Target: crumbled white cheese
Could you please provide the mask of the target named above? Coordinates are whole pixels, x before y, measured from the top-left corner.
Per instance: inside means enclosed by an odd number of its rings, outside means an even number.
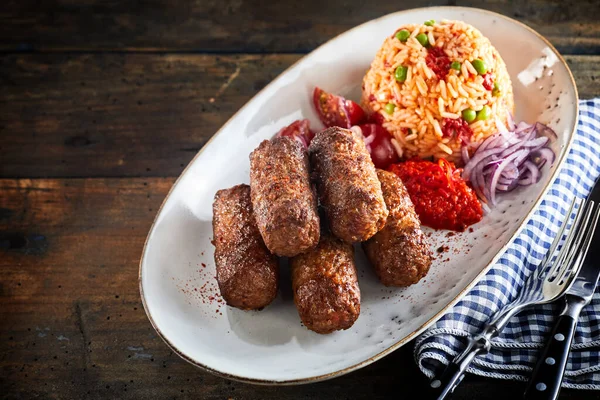
[[[536,81],[536,79],[541,78],[544,72],[544,67],[549,68],[553,66],[558,60],[556,55],[549,47],[545,47],[542,51],[543,56],[532,61],[525,70],[521,71],[517,76],[521,83],[525,86],[527,86]]]

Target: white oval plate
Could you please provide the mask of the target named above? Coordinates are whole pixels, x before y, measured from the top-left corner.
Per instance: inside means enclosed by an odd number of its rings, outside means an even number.
[[[264,384],[287,384],[312,382],[337,376],[365,366],[403,345],[435,321],[477,282],[518,232],[545,192],[563,160],[577,123],[577,93],[573,78],[565,62],[545,39],[525,25],[495,13],[470,8],[436,7],[398,12],[363,24],[335,38],[300,60],[260,92],[220,129],[188,166],[167,197],[149,233],[140,264],[140,290],[146,312],[155,329],[168,345],[187,361],[228,378]],[[287,265],[281,265],[281,291],[273,304],[259,312],[246,312],[224,306],[219,300],[211,240],[212,201],[216,190],[249,181],[249,153],[263,140],[271,137],[282,127],[299,118],[309,118],[313,127],[321,126],[310,101],[314,86],[358,100],[363,76],[384,39],[403,24],[429,20],[456,19],[472,24],[488,37],[503,57],[513,80],[517,120],[539,121],[550,124],[560,137],[553,145],[558,157],[551,169],[545,168],[540,182],[532,187],[512,192],[472,230],[449,238],[446,231],[428,231],[436,258],[429,274],[422,282],[407,289],[388,289],[379,283],[357,247],[356,257],[362,298],[361,315],[351,329],[327,335],[317,335],[302,326],[293,302]],[[526,87],[516,76],[541,58],[548,54],[554,65],[542,70],[544,76]],[[435,250],[446,244],[450,249],[440,254]]]

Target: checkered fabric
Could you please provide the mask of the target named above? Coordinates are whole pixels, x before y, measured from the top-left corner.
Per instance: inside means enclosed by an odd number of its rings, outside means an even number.
[[[415,358],[421,370],[430,378],[440,373],[453,357],[465,348],[468,336],[479,332],[492,314],[515,297],[529,274],[539,265],[552,240],[557,234],[560,222],[565,218],[572,195],[583,197],[589,194],[596,179],[600,174],[600,99],[580,101],[579,125],[572,147],[559,175],[536,212],[524,229],[509,247],[499,261],[465,297],[436,323],[415,341]],[[515,316],[493,342],[491,352],[474,360],[467,372],[487,377],[518,380],[527,380],[530,376],[540,350],[544,345],[554,319],[563,303],[559,301],[554,304],[533,308]],[[600,389],[600,292],[597,288],[592,301],[582,312],[578,324],[562,387],[585,389]]]

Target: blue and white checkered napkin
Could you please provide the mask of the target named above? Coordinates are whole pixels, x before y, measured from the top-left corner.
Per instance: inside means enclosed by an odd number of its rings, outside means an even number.
[[[558,177],[536,212],[524,229],[498,262],[476,286],[455,306],[435,324],[416,340],[415,357],[420,369],[429,377],[439,373],[456,354],[464,349],[468,333],[477,333],[496,310],[514,298],[529,274],[541,261],[567,212],[569,201],[573,195],[586,196],[591,190],[596,179],[600,174],[600,99],[580,101],[579,125],[573,145]],[[492,344],[491,352],[484,357],[477,357],[467,371],[482,376],[527,381],[561,304],[553,304],[534,308],[514,317]],[[600,291],[597,290],[590,305],[583,310],[578,324],[563,383],[563,387],[586,389],[600,389]]]

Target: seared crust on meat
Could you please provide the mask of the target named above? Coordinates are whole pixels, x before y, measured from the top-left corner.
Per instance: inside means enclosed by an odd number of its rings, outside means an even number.
[[[228,305],[242,309],[259,309],[265,307],[276,297],[278,286],[278,259],[268,251],[257,228],[254,218],[250,196],[250,187],[244,184],[235,186],[229,189],[220,190],[216,193],[213,205],[213,243],[216,249],[214,254],[218,281],[221,294]]]
[[[380,280],[384,285],[404,287],[416,283],[427,274],[432,261],[430,247],[420,227],[420,222],[405,186],[397,175],[383,170],[376,170],[382,188],[383,194],[389,213],[385,227],[374,236],[362,245],[367,256]]]
[[[349,243],[366,240],[384,227],[388,213],[373,163],[362,139],[353,131],[336,127],[331,127],[317,134],[310,144],[309,153],[314,172],[313,175],[317,183],[320,201],[326,212],[332,233],[337,237]]]
[[[268,249],[273,253],[282,256],[291,257],[306,251],[318,244],[320,233],[320,224],[317,209],[317,199],[314,188],[310,181],[310,167],[307,153],[304,147],[295,140],[288,137],[277,137],[271,140],[265,140],[250,155],[250,166],[251,197],[258,228]]]
[[[322,234],[320,242],[316,248],[306,253],[296,256],[290,260],[294,298],[299,315],[306,328],[318,333],[325,334],[338,330],[347,329],[353,325],[360,313],[360,292],[354,260],[354,253],[352,245],[343,242],[327,234]]]

